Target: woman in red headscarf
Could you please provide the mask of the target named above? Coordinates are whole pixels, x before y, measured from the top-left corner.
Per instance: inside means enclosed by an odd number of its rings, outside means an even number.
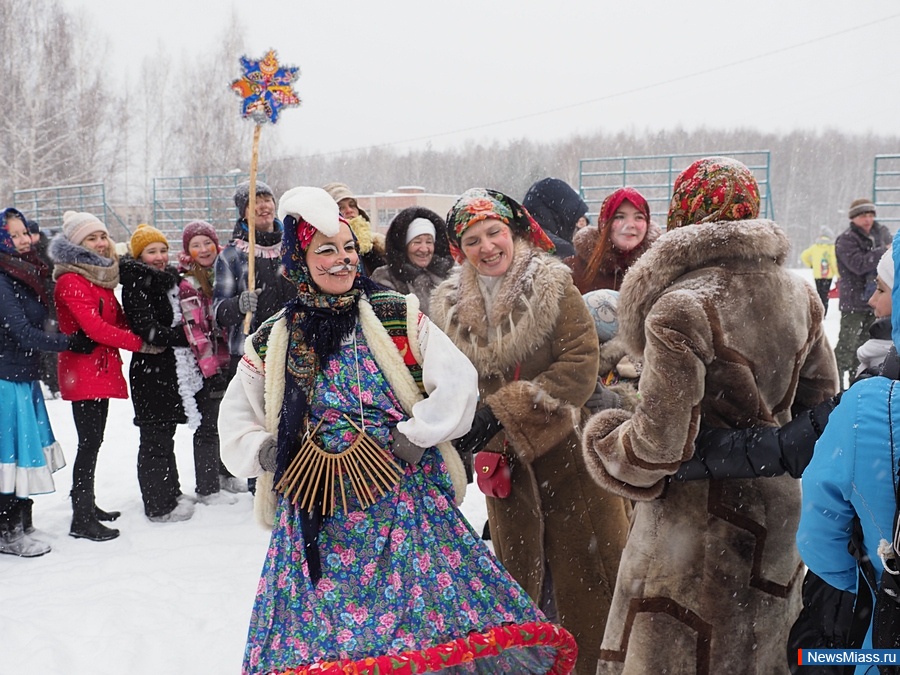
[[[619,290],[625,273],[634,262],[644,254],[660,234],[660,229],[650,221],[649,205],[644,197],[635,188],[623,187],[610,194],[602,204],[597,226],[585,227],[576,234],[573,241],[576,254],[563,260],[573,271],[573,281],[582,294],[593,290],[604,289]]]

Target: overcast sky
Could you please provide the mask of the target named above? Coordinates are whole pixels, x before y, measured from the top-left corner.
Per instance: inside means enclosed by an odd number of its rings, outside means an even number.
[[[208,55],[235,12],[246,26],[247,55],[257,58],[273,47],[283,63],[301,67],[295,88],[303,101],[301,108],[287,110],[278,124],[286,155],[331,152],[388,144],[398,149],[455,146],[470,140],[485,142],[523,137],[542,141],[598,131],[750,126],[765,131],[835,128],[851,132],[900,135],[900,4],[895,0],[753,0],[749,2],[645,0],[596,0],[537,2],[530,0],[460,0],[451,4],[412,0],[270,0],[230,4],[227,0],[62,0],[66,7],[83,10],[110,44],[114,72],[135,76],[143,58],[151,57],[160,43],[175,56]]]

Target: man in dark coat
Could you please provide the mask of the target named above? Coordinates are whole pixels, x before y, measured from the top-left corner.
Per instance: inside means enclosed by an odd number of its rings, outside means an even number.
[[[845,386],[844,373],[848,373],[852,381],[858,365],[856,351],[868,338],[868,329],[875,319],[874,313],[867,302],[875,290],[876,269],[879,261],[892,241],[889,230],[875,220],[876,213],[874,204],[868,199],[857,199],[852,202],[848,214],[850,221],[848,228],[836,238],[835,250],[840,278],[838,282],[840,297],[839,307],[841,312],[840,333],[835,350],[841,389]]]
[[[576,254],[572,243],[575,230],[588,224],[586,217],[588,206],[574,189],[559,178],[544,178],[533,184],[526,193],[522,204],[540,225],[556,247],[556,255],[563,259]]]
[[[271,187],[261,181],[257,181],[255,207],[255,291],[248,291],[249,252],[247,216],[249,205],[249,182],[237,186],[234,196],[238,217],[234,228],[232,241],[224,248],[215,263],[214,310],[217,323],[227,330],[231,362],[229,377],[233,376],[244,350],[244,338],[243,324],[246,311],[253,314],[249,332],[253,333],[267,319],[277,312],[296,295],[296,288],[281,275],[281,246],[283,225],[276,217],[276,203]]]

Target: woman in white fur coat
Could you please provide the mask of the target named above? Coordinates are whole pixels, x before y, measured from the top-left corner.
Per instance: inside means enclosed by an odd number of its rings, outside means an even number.
[[[246,340],[244,356],[221,404],[219,419],[222,459],[236,476],[257,477],[257,515],[273,531],[253,611],[243,667],[244,674],[278,671],[318,672],[324,662],[345,672],[365,666],[375,672],[436,672],[478,659],[486,661],[485,672],[568,673],[574,658],[571,635],[544,621],[541,613],[481,543],[454,504],[465,495],[465,472],[456,451],[446,442],[464,434],[471,425],[477,398],[477,378],[473,366],[419,310],[416,299],[379,288],[360,272],[358,246],[352,231],[325,190],[302,186],[288,191],[279,202],[279,217],[285,224],[284,270],[299,290],[296,298]]]

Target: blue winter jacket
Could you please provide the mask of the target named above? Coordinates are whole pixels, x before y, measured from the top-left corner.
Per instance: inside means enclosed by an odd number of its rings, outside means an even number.
[[[880,376],[858,381],[842,397],[840,403],[831,414],[824,432],[816,444],[813,458],[802,477],[802,512],[796,540],[803,562],[827,583],[840,590],[856,593],[858,577],[856,561],[847,550],[854,514],[860,518],[863,534],[863,547],[873,564],[876,576],[879,580],[883,569],[877,550],[880,540],[891,541],[895,506],[895,483],[900,454],[900,383]],[[892,295],[893,342],[900,346],[900,291],[895,283]],[[893,243],[895,274],[900,275],[900,233]],[[859,665],[856,674],[877,674],[877,667]],[[871,649],[871,625],[862,647]]]
[[[68,338],[62,333],[44,333],[44,323],[48,316],[48,310],[40,301],[32,288],[0,271],[0,379],[17,382],[26,382],[40,379],[40,369],[39,352],[44,351],[62,352],[68,348]]]

